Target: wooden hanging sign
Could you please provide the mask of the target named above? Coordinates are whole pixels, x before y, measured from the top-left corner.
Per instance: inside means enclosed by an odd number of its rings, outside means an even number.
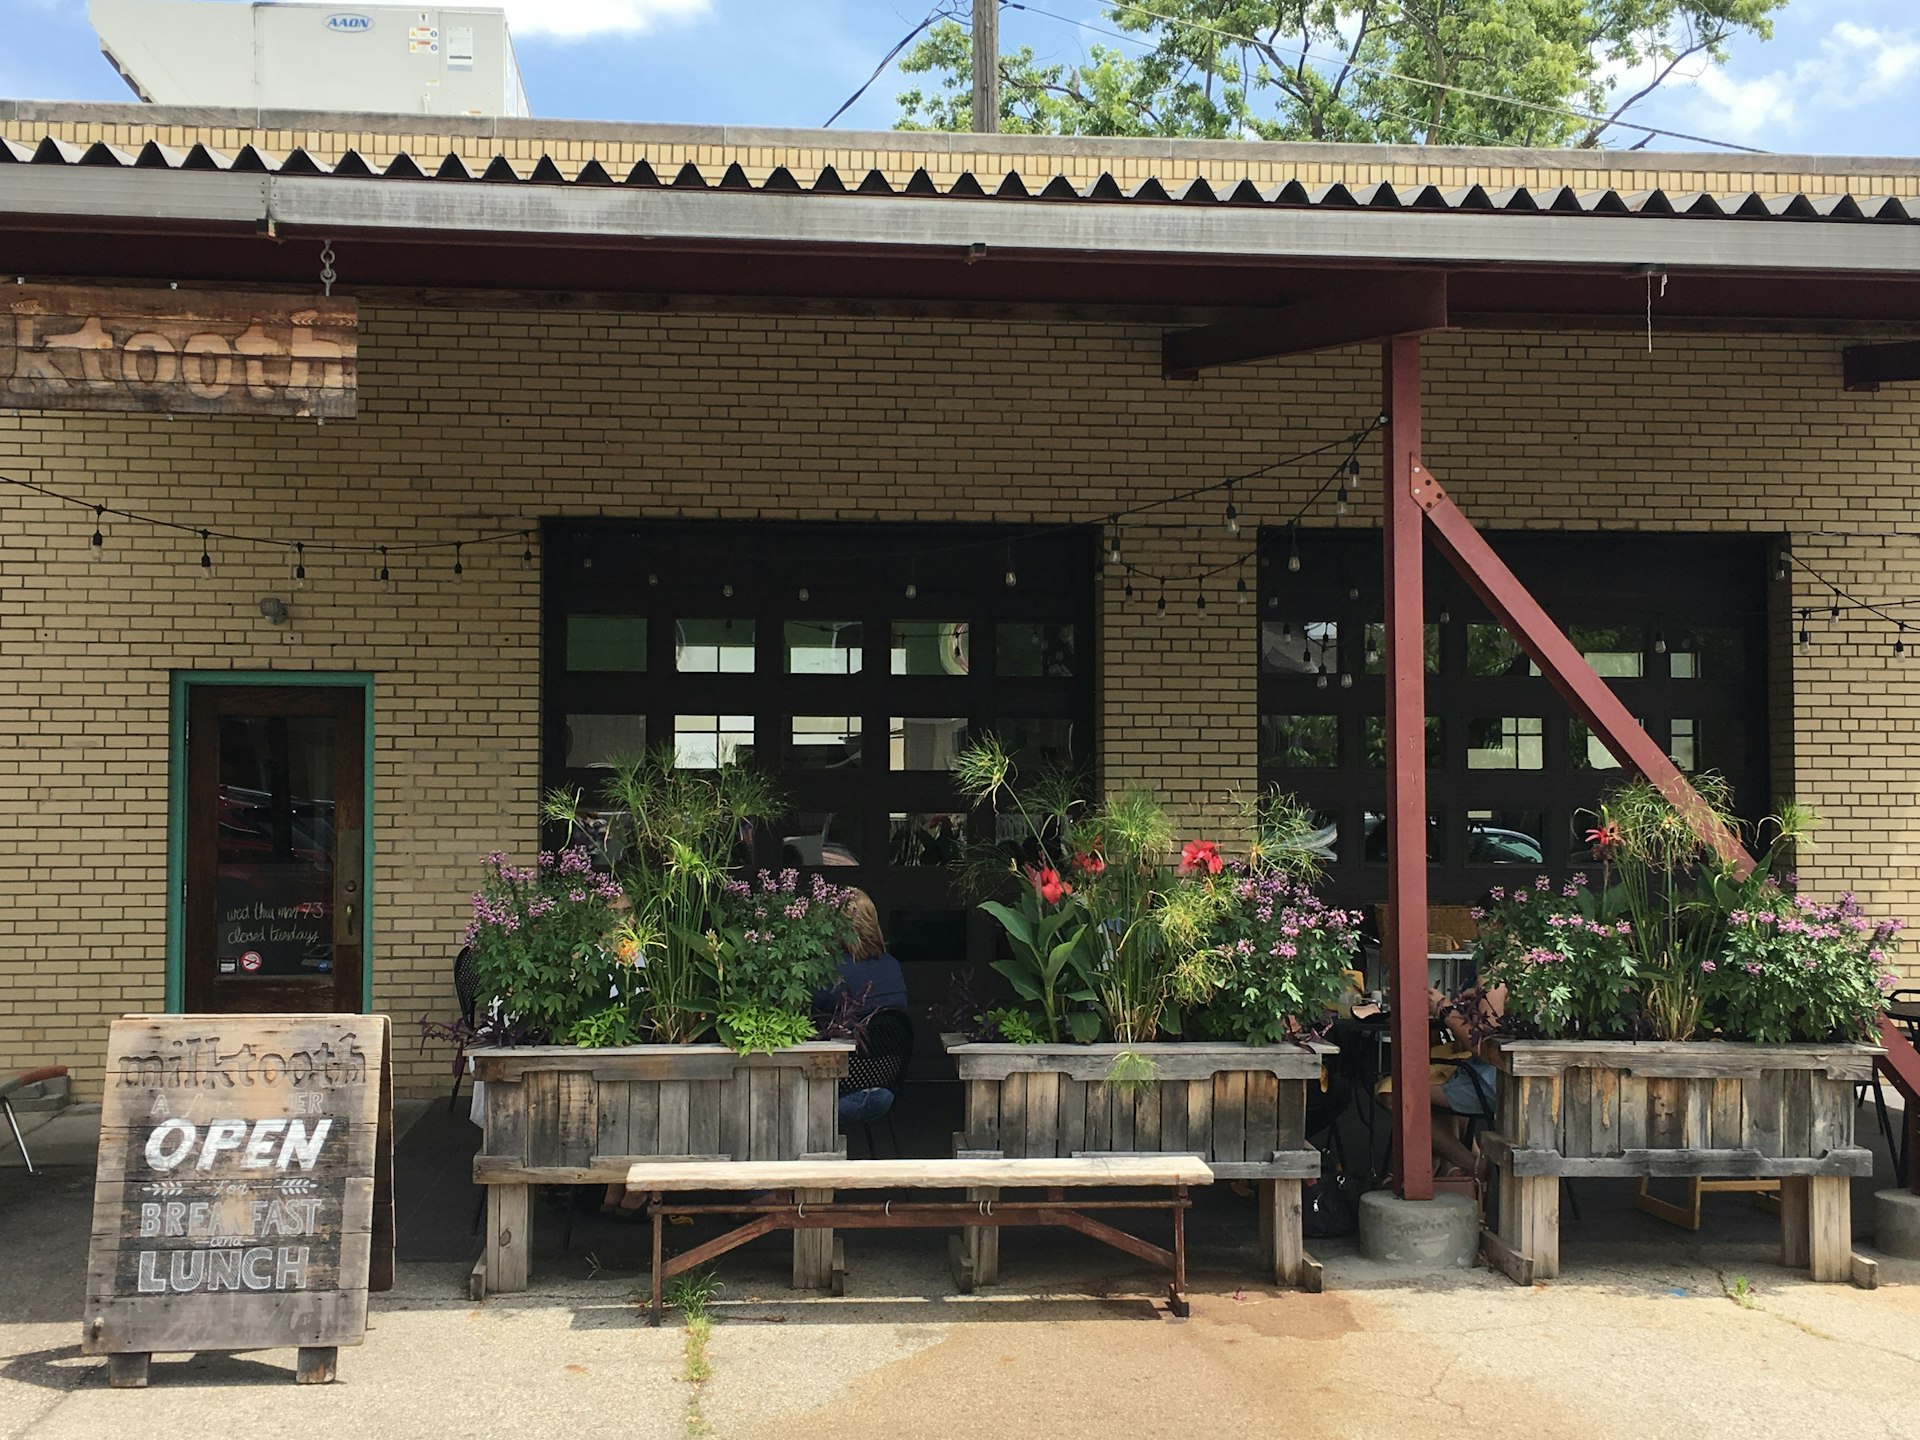
[[[363,1340],[369,1290],[391,1288],[393,1266],[390,1022],[384,1015],[240,1015],[126,1016],[110,1026],[83,1333],[84,1353],[109,1356],[111,1384],[143,1386],[151,1353],[298,1347],[301,1382],[332,1379],[335,1347]]]
[[[50,285],[0,286],[0,408],[262,415],[323,418],[352,417],[357,411],[357,309],[352,298],[214,291],[186,291]]]

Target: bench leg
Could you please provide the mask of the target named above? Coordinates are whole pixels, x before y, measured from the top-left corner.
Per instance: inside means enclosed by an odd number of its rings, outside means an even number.
[[[487,1187],[487,1227],[485,1241],[485,1285],[488,1293],[508,1293],[524,1291],[528,1285],[530,1251],[528,1230],[530,1186],[526,1185],[493,1184]]]
[[[1850,1182],[1846,1176],[1808,1176],[1807,1221],[1808,1225],[1810,1278],[1817,1282],[1846,1284],[1852,1277]]]
[[[1304,1249],[1302,1182],[1296,1179],[1263,1179],[1256,1183],[1263,1278],[1270,1276],[1275,1285],[1308,1289],[1310,1262]]]
[[[1810,1263],[1809,1196],[1808,1176],[1790,1176],[1782,1179],[1779,1193],[1780,1207],[1780,1262],[1783,1267],[1794,1269],[1807,1269]]]
[[[1173,1241],[1173,1276],[1169,1291],[1169,1312],[1176,1317],[1185,1318],[1190,1315],[1190,1305],[1187,1297],[1185,1224],[1187,1187],[1181,1184],[1176,1193],[1177,1203],[1173,1211],[1174,1232]]]
[[[322,1347],[298,1347],[297,1353],[296,1384],[325,1384],[334,1382],[337,1375],[337,1347],[326,1346]]]
[[[111,1388],[144,1388],[148,1385],[150,1361],[150,1352],[127,1352],[108,1355],[109,1384]]]
[[[661,1323],[663,1303],[663,1217],[658,1207],[660,1197],[655,1196],[650,1216],[651,1228],[651,1296],[649,1324],[656,1329]]]
[[[1488,1257],[1517,1283],[1530,1286],[1538,1279],[1549,1279],[1558,1276],[1559,1250],[1559,1205],[1560,1181],[1558,1176],[1514,1176],[1508,1163],[1502,1160],[1499,1170],[1498,1230],[1487,1242]]]
[[[963,1232],[963,1245],[969,1283],[964,1288],[970,1289],[997,1283],[998,1275],[1000,1234],[998,1227],[968,1227]],[[969,1201],[991,1201],[999,1199],[998,1187],[973,1187],[967,1191]]]
[[[795,1289],[828,1290],[832,1285],[834,1233],[832,1229],[808,1229],[796,1228],[793,1233],[793,1253],[792,1284]],[[797,1204],[832,1202],[835,1192],[830,1189],[799,1189],[793,1195]]]

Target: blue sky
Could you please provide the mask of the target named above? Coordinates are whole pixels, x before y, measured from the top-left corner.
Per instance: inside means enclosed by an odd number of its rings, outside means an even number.
[[[919,0],[506,0],[534,113],[552,117],[818,126],[865,80],[883,55],[927,12]],[[1920,8],[1916,0],[1789,0],[1770,43],[1738,46],[1729,64],[1670,87],[1634,113],[1648,123],[1780,152],[1917,155],[1920,151]],[[85,17],[85,0],[0,0],[0,96],[123,101],[129,93],[100,56]],[[1007,10],[1002,21],[1004,46],[1029,44],[1043,57],[1074,61],[1092,44],[1119,45],[1112,37],[1032,10]],[[890,72],[838,122],[838,128],[887,128],[895,117],[902,78]],[[1096,0],[1033,0],[1038,9],[1098,26],[1101,8]],[[1657,139],[1662,148],[1695,148]],[[966,0],[945,0],[964,12]]]

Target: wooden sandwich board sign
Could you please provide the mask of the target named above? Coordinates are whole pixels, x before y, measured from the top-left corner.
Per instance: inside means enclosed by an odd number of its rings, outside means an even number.
[[[392,1287],[393,1243],[390,1023],[386,1015],[130,1015],[112,1023],[108,1046],[83,1334],[83,1353],[109,1356],[110,1382],[118,1388],[144,1386],[152,1353],[297,1347],[300,1383],[332,1380],[338,1346],[363,1341],[369,1291]]]
[[[55,285],[0,286],[0,409],[51,409],[346,418],[357,410],[357,306],[349,297]]]

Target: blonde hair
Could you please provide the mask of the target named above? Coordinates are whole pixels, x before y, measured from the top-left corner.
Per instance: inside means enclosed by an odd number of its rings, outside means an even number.
[[[850,953],[852,959],[858,962],[871,960],[886,952],[886,944],[874,902],[863,890],[853,889],[846,905],[846,911],[853,926],[855,937]]]

